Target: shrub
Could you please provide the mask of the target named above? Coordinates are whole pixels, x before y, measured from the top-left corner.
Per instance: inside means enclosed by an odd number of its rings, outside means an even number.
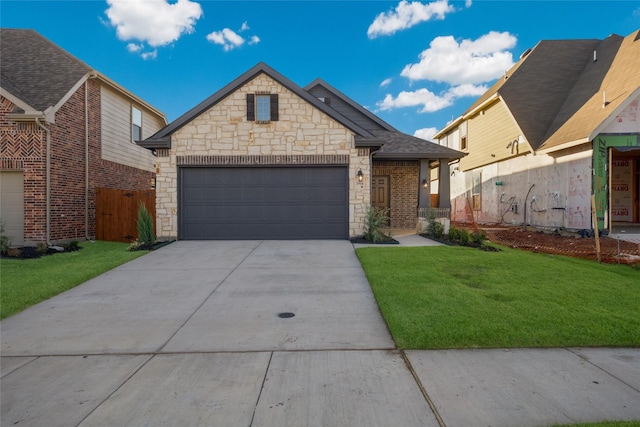
[[[487,238],[486,234],[484,230],[478,230],[473,232],[472,232],[470,236],[471,242],[478,244],[482,246]]]
[[[12,242],[10,237],[5,235],[4,223],[1,219],[0,222],[0,254],[7,254]]]
[[[368,210],[365,219],[365,229],[364,238],[373,242],[383,241],[386,237],[382,231],[383,227],[387,225],[389,219],[387,209],[379,209],[372,206]]]
[[[47,243],[45,242],[38,242],[36,248],[37,253],[40,255],[47,255],[49,248]]]
[[[153,220],[146,207],[144,203],[140,202],[138,212],[137,226],[138,236],[138,241],[142,247],[150,249],[155,242],[156,238],[153,232]]]
[[[76,251],[80,249],[78,241],[74,241],[76,240],[72,241],[62,244],[62,248],[63,247],[65,252],[69,252]]]
[[[437,221],[434,214],[430,214],[429,220],[428,235],[434,238],[439,239],[443,238],[444,234],[444,226],[441,222]]]

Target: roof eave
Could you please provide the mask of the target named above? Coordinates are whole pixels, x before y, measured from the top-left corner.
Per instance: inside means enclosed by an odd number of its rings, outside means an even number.
[[[459,159],[467,155],[467,153],[460,153],[460,155],[449,154],[441,153],[378,153],[374,155],[374,159],[378,159],[399,160],[416,160],[420,159],[441,160],[454,160]]]
[[[151,150],[160,149],[171,149],[171,139],[169,135],[169,137],[153,139],[149,139],[138,141],[134,141],[137,145],[143,148]]]
[[[578,139],[548,147],[544,147],[544,143],[538,150],[534,150],[534,155],[541,155],[548,154],[552,152],[559,151],[567,149],[587,143],[593,140],[588,137]]]
[[[483,109],[488,105],[494,102],[500,98],[500,96],[498,92],[495,93],[473,109],[466,112],[446,125],[445,127],[432,136],[434,138],[440,138],[460,124],[463,121],[474,115]]]

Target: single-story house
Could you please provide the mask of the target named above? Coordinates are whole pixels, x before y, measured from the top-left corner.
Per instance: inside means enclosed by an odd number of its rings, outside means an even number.
[[[640,29],[624,37],[614,34],[604,39],[544,40],[522,54],[519,61],[461,116],[451,122],[434,136],[441,145],[460,150],[468,155],[450,165],[453,220],[463,222],[521,224],[537,226],[543,229],[591,230],[597,225],[599,230],[610,231],[618,225],[638,225],[640,219]],[[592,194],[595,202],[596,222],[592,217]]]
[[[154,159],[150,152],[136,145],[134,141],[150,136],[166,125],[166,116],[149,104],[32,30],[2,28],[0,32],[0,127],[0,217],[5,233],[15,246],[71,240],[93,239],[96,233],[96,188],[106,188],[128,190],[143,190],[153,187],[155,175]]]
[[[302,88],[266,64],[259,63],[152,136],[137,143],[156,154],[156,228],[159,239],[345,239],[363,234],[366,215],[372,204],[389,210],[390,227],[416,227],[418,208],[430,206],[429,179],[433,168],[464,156],[459,151],[408,135],[400,132],[322,80],[317,80]],[[448,184],[440,186],[442,204],[449,205]],[[443,168],[441,180],[448,181],[448,168]]]

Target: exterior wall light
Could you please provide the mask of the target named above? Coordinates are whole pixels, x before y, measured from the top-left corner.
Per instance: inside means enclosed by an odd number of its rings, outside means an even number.
[[[357,173],[357,181],[360,183],[362,183],[364,179],[364,176],[362,171],[360,169]]]
[[[428,189],[428,181],[425,177],[422,181],[422,187],[426,189],[427,187]]]

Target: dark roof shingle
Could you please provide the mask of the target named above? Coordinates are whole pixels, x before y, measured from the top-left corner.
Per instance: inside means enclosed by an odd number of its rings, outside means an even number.
[[[0,32],[0,51],[2,58],[0,62],[0,86],[38,111],[44,111],[49,107],[56,105],[78,81],[82,79],[92,68],[32,30],[2,28]]]

